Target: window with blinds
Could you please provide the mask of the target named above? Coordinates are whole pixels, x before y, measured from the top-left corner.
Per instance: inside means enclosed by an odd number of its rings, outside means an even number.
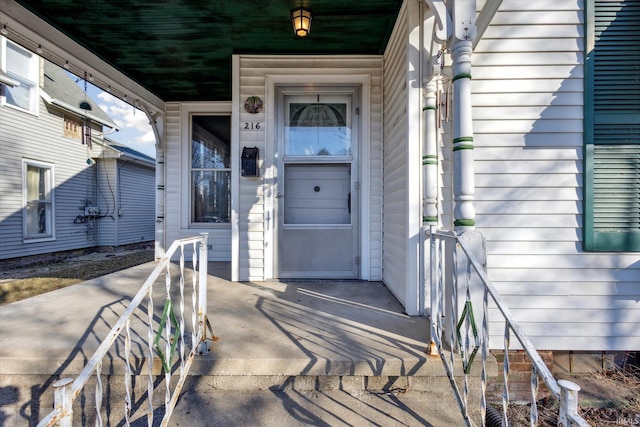
[[[585,249],[593,251],[640,251],[640,0],[588,0],[586,41],[585,114]]]

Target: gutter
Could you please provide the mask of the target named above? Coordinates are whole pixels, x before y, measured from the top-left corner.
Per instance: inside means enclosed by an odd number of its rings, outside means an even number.
[[[100,118],[87,110],[82,109],[78,106],[73,106],[73,105],[55,98],[50,97],[45,91],[41,91],[41,95],[44,100],[51,105],[55,105],[61,108],[72,112],[76,114],[81,117],[86,117],[90,119],[95,122],[113,129],[118,129],[117,125],[114,122]]]

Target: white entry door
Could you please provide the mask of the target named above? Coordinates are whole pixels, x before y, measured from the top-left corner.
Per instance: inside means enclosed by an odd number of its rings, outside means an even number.
[[[350,279],[358,277],[358,191],[357,134],[354,117],[356,90],[326,91],[304,94],[292,88],[280,90],[281,112],[279,130],[278,192],[276,197],[278,214],[278,278],[339,278]]]

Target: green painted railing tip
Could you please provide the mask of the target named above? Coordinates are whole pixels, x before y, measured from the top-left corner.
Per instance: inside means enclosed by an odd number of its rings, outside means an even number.
[[[475,226],[475,220],[471,219],[459,219],[454,221],[454,226]]]
[[[470,373],[472,364],[479,348],[479,342],[478,331],[474,317],[472,304],[470,300],[467,300],[460,318],[457,324],[456,333],[457,333],[458,343],[463,343],[461,331],[463,323],[469,322],[471,327],[475,344],[473,349],[469,355],[468,353],[468,358],[465,362],[465,353],[463,349],[460,349],[464,372],[467,376]]]
[[[169,373],[173,364],[173,355],[176,349],[181,334],[179,325],[173,309],[173,305],[170,299],[166,298],[162,316],[154,342],[154,348],[160,359],[165,373]],[[160,344],[160,339],[163,338],[162,334],[164,331],[167,321],[169,321],[173,327],[174,331],[175,331],[170,338],[172,340],[170,348],[170,354],[165,355],[162,351]]]

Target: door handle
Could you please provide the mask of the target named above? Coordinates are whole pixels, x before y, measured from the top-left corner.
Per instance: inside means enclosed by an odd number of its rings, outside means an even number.
[[[348,211],[350,215],[351,213],[351,192],[349,192],[348,195],[348,201],[347,199],[348,207]]]
[[[284,196],[284,194],[278,192],[275,197],[277,199],[283,198]]]

